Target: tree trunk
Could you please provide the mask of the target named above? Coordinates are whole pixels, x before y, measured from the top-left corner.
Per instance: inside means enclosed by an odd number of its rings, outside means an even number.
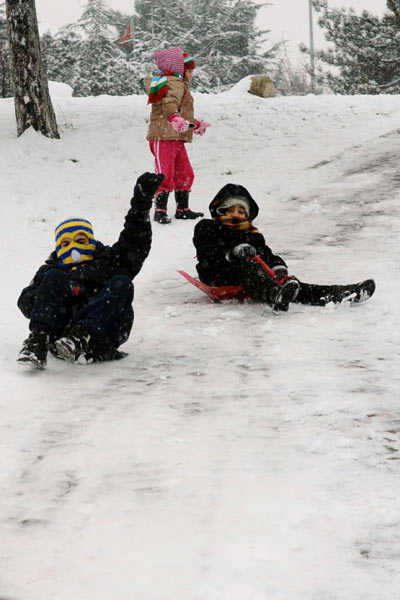
[[[48,137],[59,138],[56,120],[49,93],[47,79],[41,58],[38,27],[35,4],[35,0],[6,0],[9,45],[10,49],[15,110],[18,136],[31,126],[36,130]]]
[[[4,98],[6,97],[6,69],[5,62],[2,51],[0,49],[0,77],[1,81],[0,83],[1,93],[1,97]]]
[[[387,6],[395,15],[399,29],[400,27],[400,0],[387,0]]]

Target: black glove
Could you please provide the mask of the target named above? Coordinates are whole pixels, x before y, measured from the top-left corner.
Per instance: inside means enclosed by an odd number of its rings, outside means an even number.
[[[164,173],[159,174],[146,172],[140,176],[137,180],[134,191],[134,196],[136,191],[137,191],[142,195],[147,198],[153,198],[158,189],[165,177]]]
[[[282,279],[284,277],[288,275],[288,268],[282,265],[278,265],[273,269],[276,275],[276,281],[278,281]]]
[[[239,259],[252,258],[257,254],[256,248],[251,245],[246,243],[243,243],[236,246],[231,250],[227,253],[227,259],[230,261]]]

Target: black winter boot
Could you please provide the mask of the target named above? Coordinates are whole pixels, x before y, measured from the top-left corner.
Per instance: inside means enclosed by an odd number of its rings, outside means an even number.
[[[120,360],[126,357],[127,353],[119,351],[112,343],[106,334],[100,336],[92,337],[90,342],[91,358],[93,363],[108,361]]]
[[[50,335],[46,332],[40,331],[32,331],[28,337],[24,342],[21,350],[16,361],[20,364],[29,365],[40,369],[45,367],[47,363],[47,354]]]
[[[189,202],[189,191],[185,190],[181,190],[179,191],[175,191],[176,209],[175,218],[184,220],[189,219],[196,219],[204,216],[204,213],[200,212],[195,212],[188,208]]]
[[[286,280],[283,284],[277,286],[277,294],[272,305],[272,309],[275,311],[280,311],[287,312],[289,308],[289,304],[295,300],[299,292],[300,286],[299,282],[295,278],[291,278]]]
[[[372,296],[375,290],[375,282],[371,278],[354,284],[344,285],[328,285],[310,284],[301,282],[300,291],[295,302],[312,305],[323,306],[331,302],[338,304],[343,302],[356,303],[363,302]]]
[[[77,361],[85,364],[89,362],[93,362],[90,350],[90,334],[84,325],[77,323],[68,330],[65,331],[62,337],[55,341],[56,354],[58,358],[72,363]]]
[[[167,205],[168,201],[169,193],[168,191],[162,191],[157,197],[155,201],[156,206],[154,214],[154,221],[162,224],[166,224],[171,223],[171,219],[167,216]]]

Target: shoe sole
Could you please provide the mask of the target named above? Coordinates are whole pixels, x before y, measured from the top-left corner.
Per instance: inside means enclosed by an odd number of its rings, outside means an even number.
[[[38,359],[32,356],[33,357],[26,356],[21,357],[17,358],[17,363],[21,366],[30,367],[36,370],[41,370],[45,369],[47,363],[45,362],[38,361]]]
[[[196,216],[176,216],[175,214],[175,219],[180,220],[194,220],[199,218],[203,218],[200,215]]]
[[[351,292],[341,300],[340,304],[350,303],[351,304],[358,304],[364,302],[370,298],[374,294],[376,287],[374,280],[370,279],[359,283],[355,285],[360,287]]]

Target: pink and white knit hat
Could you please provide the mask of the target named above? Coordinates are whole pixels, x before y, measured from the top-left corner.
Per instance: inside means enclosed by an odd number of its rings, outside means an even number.
[[[185,68],[184,61],[183,50],[179,47],[172,47],[165,50],[157,50],[154,55],[154,58],[158,68],[162,71],[166,71],[174,73],[177,73],[183,77]]]

